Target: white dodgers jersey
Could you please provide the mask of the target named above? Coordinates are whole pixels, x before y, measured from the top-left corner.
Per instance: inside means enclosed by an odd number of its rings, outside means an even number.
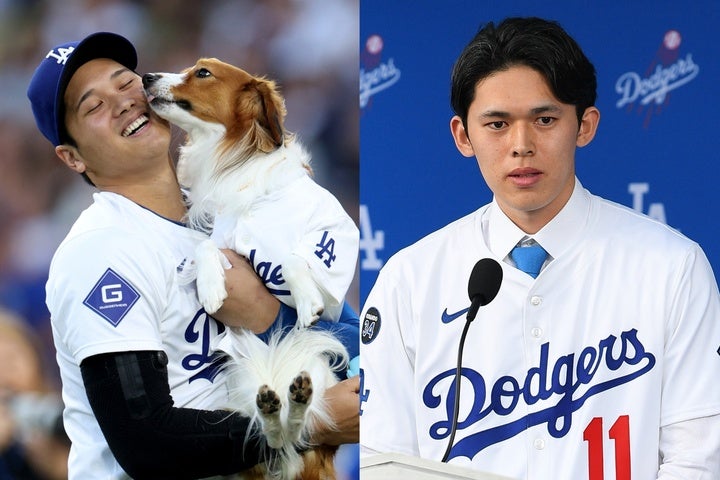
[[[325,305],[325,311],[321,318],[327,320],[338,320],[345,296],[355,274],[359,244],[359,233],[357,227],[336,198],[328,191],[304,174],[286,186],[264,196],[253,203],[247,212],[237,215],[220,213],[215,216],[212,237],[220,248],[229,248],[248,259],[271,293],[284,303],[292,307],[296,306],[282,274],[282,262],[292,254],[302,257],[308,264],[317,283],[321,288]]]
[[[573,196],[582,219],[567,230],[569,239],[562,252],[534,279],[500,259],[487,245],[487,220],[495,202],[430,235],[392,257],[380,273],[362,311],[361,366],[361,446],[369,451],[402,453],[440,461],[448,445],[456,389],[455,376],[458,346],[469,305],[467,287],[471,269],[480,258],[494,258],[503,266],[503,281],[497,297],[481,309],[469,328],[464,348],[458,427],[448,462],[486,472],[528,480],[653,480],[657,478],[660,426],[720,413],[720,300],[712,269],[699,246],[673,230],[625,208],[592,195],[578,185]]]
[[[88,478],[89,473],[105,479],[129,479],[113,458],[90,408],[84,388],[79,366],[82,360],[93,355],[115,351],[164,350],[169,358],[168,369],[170,389],[176,407],[217,408],[228,403],[221,362],[210,346],[225,327],[205,313],[197,299],[192,270],[195,247],[208,236],[159,216],[119,195],[104,192],[94,194],[94,202],[78,219],[54,256],[47,285],[47,299],[62,382],[65,428],[72,442],[69,464],[70,479]]]

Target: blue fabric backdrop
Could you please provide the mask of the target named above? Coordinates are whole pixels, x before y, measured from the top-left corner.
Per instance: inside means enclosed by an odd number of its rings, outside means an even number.
[[[709,0],[692,2],[667,1],[556,2],[451,0],[442,2],[362,0],[360,6],[361,216],[361,301],[365,299],[381,266],[394,252],[436,229],[490,201],[491,195],[480,175],[475,159],[462,157],[455,148],[450,134],[449,79],[453,62],[481,24],[511,16],[537,16],[557,20],[577,40],[598,71],[598,106],[602,115],[598,133],[591,145],[577,151],[577,173],[582,183],[594,193],[646,213],[682,231],[704,248],[717,275],[720,270],[717,215],[720,199],[715,172],[720,161],[717,81],[720,77],[720,44],[716,28],[720,21],[720,2]]]

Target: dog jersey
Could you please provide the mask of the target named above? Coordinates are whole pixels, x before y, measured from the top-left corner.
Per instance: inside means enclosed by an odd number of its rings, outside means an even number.
[[[298,255],[306,260],[317,283],[321,288],[325,304],[325,311],[320,318],[330,320],[338,320],[345,296],[355,274],[359,244],[359,230],[334,195],[303,174],[283,188],[265,195],[253,203],[248,211],[239,216],[219,212],[215,217],[212,237],[220,248],[229,248],[248,258],[271,293],[284,303],[292,307],[296,306],[282,274],[282,262],[292,254]]]
[[[469,275],[478,259],[493,258],[503,266],[503,280],[497,298],[480,309],[468,332],[463,354],[458,425],[448,462],[517,479],[652,480],[658,478],[659,428],[676,422],[720,414],[720,302],[716,282],[709,263],[699,246],[672,229],[626,208],[590,194],[577,183],[568,205],[534,237],[542,245],[543,232],[555,239],[551,260],[535,279],[503,261],[517,239],[512,239],[502,251],[491,251],[492,228],[501,229],[511,223],[494,202],[454,222],[397,253],[386,263],[369,295],[361,315],[361,445],[366,451],[402,453],[440,461],[448,445],[456,390],[455,375],[459,341],[470,302],[467,292]],[[490,223],[494,215],[504,220]]]
[[[69,461],[70,479],[85,478],[90,474],[106,479],[129,479],[114,459],[94,417],[85,392],[79,366],[84,358],[101,353],[138,350],[162,350],[167,354],[170,390],[176,407],[205,408],[218,407],[227,403],[227,394],[220,362],[210,346],[225,327],[205,313],[197,299],[192,268],[196,245],[208,236],[162,217],[117,194],[104,192],[94,194],[94,203],[82,213],[54,255],[46,288],[54,339],[62,382],[62,394],[65,405],[64,424],[72,444]]]

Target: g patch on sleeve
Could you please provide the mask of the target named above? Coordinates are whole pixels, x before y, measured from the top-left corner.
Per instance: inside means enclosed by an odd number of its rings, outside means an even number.
[[[82,303],[97,313],[111,324],[116,327],[123,319],[140,297],[137,291],[126,281],[109,267],[104,273],[85,299]]]
[[[363,344],[369,344],[376,338],[380,330],[381,324],[381,318],[378,309],[374,307],[370,307],[364,315],[361,336],[361,340]]]

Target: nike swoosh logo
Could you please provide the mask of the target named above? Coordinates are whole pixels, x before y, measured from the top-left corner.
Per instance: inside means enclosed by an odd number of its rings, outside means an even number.
[[[469,309],[469,307],[454,313],[450,314],[448,313],[447,308],[442,312],[442,323],[447,324],[453,321],[463,315],[467,313]]]

